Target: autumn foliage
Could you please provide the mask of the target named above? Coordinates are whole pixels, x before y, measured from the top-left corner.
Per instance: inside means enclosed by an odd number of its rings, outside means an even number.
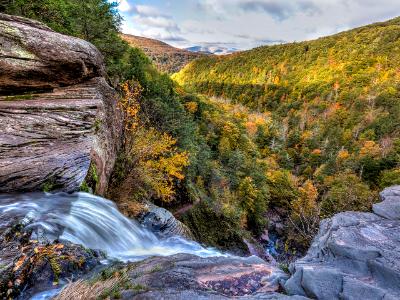
[[[399,43],[400,17],[388,21],[359,28],[311,41],[261,47],[224,57],[207,57],[194,61],[173,77],[178,83],[191,90],[218,101],[224,108],[241,105],[246,108],[234,112],[246,129],[248,138],[253,141],[252,149],[258,156],[258,164],[266,167],[266,184],[269,194],[269,207],[285,211],[284,215],[290,218],[292,234],[307,243],[315,232],[318,220],[346,210],[369,211],[374,202],[378,201],[378,190],[399,183],[400,149],[400,100]],[[228,123],[220,127],[222,138],[218,144],[219,149],[231,150],[239,135]],[[264,121],[260,122],[250,115],[264,115]]]
[[[149,126],[140,114],[140,102],[143,96],[143,89],[139,82],[135,81],[132,81],[122,84],[123,96],[120,102],[120,106],[123,110],[125,114],[125,139],[122,165],[120,170],[123,174],[120,179],[124,182],[123,185],[131,192],[130,196],[132,200],[141,200],[154,198],[168,202],[176,195],[175,184],[185,178],[184,169],[189,163],[189,154],[185,151],[179,151],[176,145],[177,141],[167,133],[163,133]]]

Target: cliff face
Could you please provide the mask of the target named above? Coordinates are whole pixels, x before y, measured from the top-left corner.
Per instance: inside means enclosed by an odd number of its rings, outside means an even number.
[[[45,189],[53,189],[67,191],[73,191],[79,188],[88,172],[91,162],[94,166],[97,179],[96,192],[103,195],[107,187],[108,178],[112,170],[120,143],[122,127],[122,118],[117,106],[118,95],[106,82],[102,55],[93,45],[82,40],[57,33],[40,23],[18,17],[0,14],[0,192],[31,191]]]

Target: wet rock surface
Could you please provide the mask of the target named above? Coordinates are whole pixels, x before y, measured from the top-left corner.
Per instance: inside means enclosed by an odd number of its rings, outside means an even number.
[[[56,288],[63,284],[76,279],[86,274],[96,267],[104,257],[103,253],[86,249],[81,246],[75,245],[67,242],[61,243],[56,241],[51,243],[41,243],[37,240],[32,240],[31,237],[32,232],[21,223],[12,226],[0,228],[0,299],[13,299],[19,297],[22,299],[27,299],[39,292]]]
[[[306,299],[302,297],[290,297],[276,293],[280,288],[280,282],[287,280],[287,275],[281,270],[266,263],[261,259],[256,257],[241,258],[235,257],[223,257],[201,258],[193,255],[182,254],[168,257],[154,257],[130,266],[128,273],[132,286],[141,287],[141,291],[122,291],[122,299],[229,299],[233,297],[240,299]]]
[[[96,48],[85,41],[56,33],[40,23],[22,18],[0,14],[0,125],[2,129],[0,133],[0,192],[11,192],[45,190],[75,191],[79,188],[88,172],[90,164],[94,163],[97,181],[95,189],[98,194],[105,194],[108,178],[111,173],[119,147],[122,128],[122,118],[117,106],[118,96],[103,78],[104,72],[103,58]]]
[[[145,227],[162,238],[165,238],[173,236],[181,236],[190,239],[194,239],[193,235],[188,227],[184,224],[175,218],[173,214],[167,210],[163,208],[157,206],[151,203],[146,203],[144,208],[144,212],[138,217],[138,221]]]
[[[320,230],[306,256],[295,263],[291,266],[292,277],[286,283],[285,288],[288,293],[307,296],[312,298],[323,299],[400,299],[400,222],[398,213],[400,206],[400,186],[385,189],[381,194],[383,202],[375,205],[373,209],[374,213],[347,212],[338,214],[331,218],[321,222]]]

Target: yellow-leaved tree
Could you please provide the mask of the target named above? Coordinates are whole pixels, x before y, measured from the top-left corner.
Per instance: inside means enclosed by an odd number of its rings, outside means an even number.
[[[120,102],[120,106],[123,110],[125,114],[125,138],[123,158],[121,159],[122,165],[119,166],[119,172],[123,174],[118,178],[124,182],[118,185],[124,189],[125,194],[130,195],[130,200],[141,200],[144,198],[156,198],[166,202],[170,201],[175,195],[175,183],[180,180],[184,180],[184,168],[189,165],[189,154],[185,151],[179,151],[176,146],[177,140],[166,133],[161,132],[154,128],[146,126],[140,117],[140,102],[142,95],[143,89],[137,81],[123,83],[122,89],[125,95]]]
[[[317,201],[318,197],[318,192],[311,180],[307,180],[299,190],[299,195],[291,204],[291,213],[289,219],[292,226],[292,239],[296,241],[300,245],[308,246],[310,244],[318,229],[319,221],[320,210],[319,205]]]
[[[183,168],[188,166],[189,159],[187,152],[179,152],[176,147],[176,140],[166,133],[161,133],[153,128],[138,127],[130,136],[128,144],[127,154],[132,166],[130,173],[134,176],[136,181],[135,185],[141,190],[141,194],[147,196],[156,197],[164,201],[170,201],[175,194],[174,185],[174,180],[184,180]]]

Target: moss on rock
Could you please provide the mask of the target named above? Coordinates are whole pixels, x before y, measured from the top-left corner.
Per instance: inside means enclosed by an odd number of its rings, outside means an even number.
[[[99,178],[96,166],[92,161],[89,168],[87,175],[85,179],[82,183],[80,189],[81,191],[89,193],[93,193],[96,191],[98,183],[99,183]]]

